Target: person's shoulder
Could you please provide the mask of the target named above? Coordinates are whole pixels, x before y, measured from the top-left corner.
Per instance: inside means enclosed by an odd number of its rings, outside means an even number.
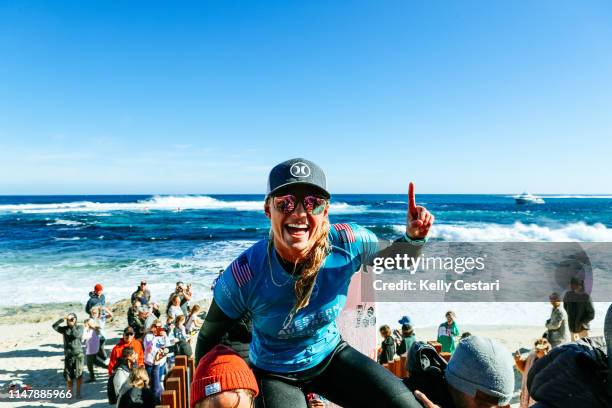
[[[377,242],[377,239],[374,233],[368,229],[356,223],[351,222],[349,223],[336,223],[330,225],[330,232],[329,234],[332,245],[342,246],[366,242]]]

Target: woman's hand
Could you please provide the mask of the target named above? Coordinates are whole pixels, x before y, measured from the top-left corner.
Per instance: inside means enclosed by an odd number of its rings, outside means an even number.
[[[422,239],[426,237],[435,219],[435,217],[424,207],[420,206],[416,206],[414,188],[414,183],[410,182],[409,186],[408,201],[408,207],[406,227],[407,236],[413,239]]]

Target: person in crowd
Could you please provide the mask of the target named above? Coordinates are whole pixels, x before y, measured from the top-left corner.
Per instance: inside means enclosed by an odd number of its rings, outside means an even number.
[[[546,338],[553,348],[559,345],[570,341],[570,337],[568,323],[568,318],[565,309],[561,307],[561,301],[558,293],[554,292],[549,296],[549,300],[552,306],[551,315],[549,319],[547,320],[545,325],[547,330],[546,334]]]
[[[378,357],[379,364],[385,364],[393,361],[396,350],[396,344],[391,331],[390,327],[388,325],[384,325],[379,328],[380,335],[383,339]]]
[[[535,341],[534,346],[534,350],[530,352],[526,359],[523,359],[518,351],[514,354],[515,364],[517,368],[522,375],[520,402],[520,408],[526,408],[535,404],[535,402],[529,395],[527,387],[527,381],[529,370],[536,361],[546,355],[551,349],[550,343],[544,338],[540,338]]]
[[[142,305],[137,308],[136,314],[130,325],[134,329],[136,339],[141,340],[144,336],[146,332],[146,322],[150,315],[150,308],[147,306],[142,306]]]
[[[594,309],[592,301],[589,294],[584,291],[584,282],[574,277],[570,280],[570,291],[566,292],[563,301],[563,306],[567,314],[569,328],[571,336],[571,342],[583,337],[588,337],[589,324],[594,318]]]
[[[186,331],[190,338],[199,330],[202,324],[202,320],[197,316],[201,311],[201,307],[199,304],[195,304],[190,309],[189,313],[186,318],[185,327]]]
[[[460,341],[446,368],[444,376],[446,380],[433,389],[449,394],[455,407],[466,408],[480,408],[509,407],[514,392],[514,373],[512,359],[508,350],[503,346],[487,338],[473,335]],[[415,389],[415,395],[425,408],[434,408],[439,407],[431,401],[431,397]]]
[[[188,303],[191,299],[191,295],[186,292],[186,286],[184,282],[178,281],[176,284],[175,290],[169,297],[168,301],[167,310],[169,309],[172,304],[172,300],[175,295],[178,295],[180,299],[180,307],[182,308],[183,314],[187,315],[189,311],[188,308]]]
[[[124,347],[121,352],[121,357],[114,368],[112,384],[115,391],[115,395],[119,398],[129,387],[128,381],[130,373],[133,369],[138,367],[138,356],[132,347]]]
[[[161,368],[165,363],[167,351],[166,344],[166,334],[163,328],[161,321],[155,319],[149,331],[145,336],[143,340],[144,354],[144,361],[147,373],[150,379],[151,389],[155,397],[156,402],[159,402],[162,389],[161,380]]]
[[[85,312],[90,315],[90,310],[94,307],[98,306],[102,309],[101,312],[101,316],[111,317],[111,311],[106,305],[106,300],[105,296],[103,292],[103,286],[98,282],[94,287],[93,291],[89,292],[89,298],[86,304],[85,308]]]
[[[83,354],[82,347],[83,327],[77,324],[77,317],[75,313],[71,313],[59,320],[52,325],[53,329],[63,335],[64,351],[64,369],[63,374],[67,384],[67,388],[68,392],[72,393],[73,380],[76,380],[76,394],[73,394],[77,399],[81,397],[81,393],[83,366]],[[65,321],[67,325],[60,326]]]
[[[406,355],[412,345],[416,340],[416,336],[412,324],[411,319],[407,316],[403,316],[398,322],[401,326],[401,340],[398,346],[396,352],[398,356]]]
[[[93,319],[89,318],[84,321],[84,331],[82,339],[85,343],[85,359],[89,374],[88,383],[95,382],[95,378],[94,365],[96,361],[100,346],[100,328]]]
[[[185,288],[185,294],[187,298],[186,307],[188,312],[189,311],[191,310],[191,300],[193,297],[193,292],[192,283],[188,283]],[[185,315],[187,314],[186,312]]]
[[[103,307],[99,306],[95,306],[90,309],[90,318],[94,324],[98,327],[99,342],[99,346],[96,360],[95,364],[103,368],[107,368],[106,361],[107,357],[106,351],[104,347],[106,338],[105,334],[105,330],[106,316]]]
[[[131,302],[133,303],[136,299],[140,300],[143,296],[146,300],[146,304],[148,304],[151,300],[151,294],[147,284],[146,280],[142,280],[136,290],[132,293],[131,298]],[[143,292],[141,293],[139,295],[139,292]]]
[[[438,330],[438,335],[437,340],[442,346],[442,352],[448,352],[452,354],[455,351],[456,345],[455,339],[460,333],[459,329],[456,324],[456,314],[452,311],[448,311],[445,316],[447,321],[439,325]]]
[[[176,340],[175,355],[184,355],[190,358],[193,354],[191,346],[188,341],[188,338],[185,326],[185,315],[179,315],[176,319],[174,330],[174,336]]]
[[[314,392],[341,406],[417,407],[418,403],[401,380],[342,340],[335,320],[344,307],[351,277],[364,265],[370,264],[374,257],[404,255],[415,258],[419,255],[434,218],[425,208],[416,206],[413,183],[409,187],[406,232],[397,242],[379,252],[378,238],[370,231],[354,223],[330,224],[328,215],[330,195],[327,190],[324,171],[311,161],[302,158],[289,160],[274,167],[269,175],[264,212],[271,222],[270,236],[256,243],[237,258],[220,276],[214,290],[214,297],[198,338],[195,355],[197,361],[219,343],[220,339],[247,311],[252,313],[253,330],[249,356],[261,391],[256,403],[270,408],[283,407],[302,408],[307,405],[303,393]]]
[[[142,367],[139,367],[132,370],[128,379],[128,386],[119,399],[117,405],[118,408],[154,408],[156,404],[155,397],[149,387],[150,380],[146,370]]]
[[[223,408],[227,407],[244,408],[251,408],[259,391],[258,383],[252,371],[243,359],[227,346],[217,345],[204,355],[200,360],[190,387],[191,402],[189,408]]]
[[[108,367],[108,372],[110,376],[122,355],[124,348],[131,348],[137,356],[136,365],[139,366],[144,366],[144,351],[141,342],[135,338],[135,332],[133,328],[128,325],[124,330],[121,338],[111,351]]]
[[[177,318],[176,317],[180,315],[184,315],[183,310],[181,306],[181,299],[179,295],[175,294],[170,298],[170,304],[167,310],[167,316],[173,319],[173,320]]]
[[[127,315],[127,321],[129,326],[133,326],[134,325],[138,315],[138,311],[142,304],[141,303],[138,299],[136,299],[132,301],[131,306],[132,307],[128,308]]]

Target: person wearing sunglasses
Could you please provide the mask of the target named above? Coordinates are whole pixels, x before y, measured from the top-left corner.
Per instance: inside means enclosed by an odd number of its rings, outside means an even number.
[[[306,407],[306,393],[316,393],[341,406],[360,407],[421,407],[411,392],[390,372],[343,341],[336,324],[336,319],[345,305],[351,276],[361,268],[363,259],[371,259],[378,250],[378,240],[372,232],[354,223],[331,225],[328,218],[330,194],[327,190],[325,174],[319,166],[309,160],[298,158],[280,163],[271,170],[268,180],[264,211],[271,223],[269,237],[256,243],[239,256],[220,276],[214,289],[214,297],[198,338],[196,349],[196,362],[216,345],[232,325],[248,311],[252,317],[253,331],[249,357],[261,391],[255,402],[256,407]],[[406,234],[397,241],[406,242],[417,256],[435,218],[423,207],[417,207],[414,198],[414,185],[410,183]]]
[[[114,347],[111,352],[108,368],[109,376],[113,373],[115,366],[122,357],[123,349],[128,348],[132,348],[137,356],[137,366],[144,366],[144,351],[141,342],[135,338],[135,332],[133,328],[128,326],[124,329],[122,337]]]

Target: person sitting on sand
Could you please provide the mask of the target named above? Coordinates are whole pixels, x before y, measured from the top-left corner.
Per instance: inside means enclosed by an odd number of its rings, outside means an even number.
[[[453,311],[448,311],[445,316],[447,321],[443,323],[438,327],[438,335],[437,340],[442,346],[441,352],[448,352],[452,354],[456,347],[455,340],[458,335],[459,337],[460,331],[455,322],[456,316]]]
[[[149,387],[150,380],[146,370],[142,367],[139,367],[132,370],[128,379],[128,387],[118,400],[117,407],[120,408],[154,408],[156,404],[155,397]]]
[[[274,167],[269,174],[264,210],[271,223],[270,236],[254,244],[231,263],[219,278],[215,287],[213,300],[199,335],[196,347],[196,361],[219,343],[221,337],[247,312],[252,312],[253,336],[250,348],[250,358],[261,392],[257,404],[264,403],[268,408],[306,407],[304,393],[314,392],[341,406],[417,407],[418,403],[398,378],[384,368],[343,341],[340,335],[336,320],[346,303],[348,288],[353,275],[377,256],[392,256],[401,252],[412,258],[418,257],[434,219],[426,209],[415,205],[414,184],[410,183],[405,232],[394,245],[379,252],[378,239],[372,232],[354,223],[329,224],[330,197],[323,170],[311,161],[299,158],[286,161]]]
[[[231,349],[222,345],[217,345],[212,349],[200,360],[190,387],[191,402],[189,408],[249,408],[253,407],[254,399],[259,394],[259,389],[255,375],[243,359]]]
[[[567,314],[564,308],[561,307],[561,301],[559,293],[554,292],[548,297],[552,306],[551,315],[549,319],[547,320],[545,325],[547,330],[546,334],[546,338],[553,348],[559,345],[570,341],[570,337]]]
[[[129,326],[124,329],[122,337],[112,350],[110,356],[108,367],[108,372],[110,376],[122,355],[123,348],[132,348],[137,356],[137,366],[144,366],[144,353],[142,345],[135,337],[135,330]]]
[[[385,364],[390,362],[394,360],[394,356],[396,352],[396,344],[391,331],[390,327],[388,325],[384,325],[379,328],[380,335],[383,339],[377,359],[379,364]]]
[[[551,347],[550,343],[544,338],[540,338],[535,341],[534,346],[534,350],[530,352],[527,358],[523,359],[518,351],[514,354],[515,363],[517,368],[522,374],[520,401],[520,408],[527,408],[530,406],[535,404],[535,402],[530,396],[528,392],[527,383],[528,374],[530,369],[535,362],[536,361],[546,355],[550,351]]]
[[[454,407],[459,408],[480,408],[509,407],[514,391],[514,372],[512,359],[510,353],[504,346],[490,339],[478,336],[470,336],[460,341],[446,368],[444,377],[447,382],[438,385],[435,389],[449,394]],[[428,396],[415,389],[415,396],[427,408],[439,408]]]
[[[114,369],[112,385],[113,385],[117,399],[129,388],[128,379],[132,370],[138,367],[138,356],[131,347],[124,347],[122,351],[121,357],[118,361]]]
[[[77,317],[75,313],[71,313],[59,320],[52,325],[53,329],[63,335],[64,351],[64,368],[63,375],[67,382],[68,393],[72,393],[72,384],[76,378],[76,392],[75,397],[80,399],[81,393],[83,367],[83,354],[82,347],[83,327],[77,324]],[[63,321],[67,322],[65,326],[60,326]]]
[[[84,331],[82,339],[85,343],[86,348],[85,355],[86,364],[89,372],[89,376],[88,383],[95,382],[95,378],[94,365],[96,361],[100,346],[100,329],[96,322],[93,319],[89,318],[84,321]]]

